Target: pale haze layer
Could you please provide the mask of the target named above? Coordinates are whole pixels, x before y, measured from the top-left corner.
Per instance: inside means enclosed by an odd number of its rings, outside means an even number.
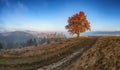
[[[81,12],[79,11],[84,11],[91,25],[91,30],[94,31],[120,31],[120,0],[0,0],[0,30],[7,30],[11,31],[18,30],[24,30],[41,31],[63,31],[63,32],[67,31],[65,28],[65,27],[68,23],[67,24],[68,17],[69,17],[75,14]]]

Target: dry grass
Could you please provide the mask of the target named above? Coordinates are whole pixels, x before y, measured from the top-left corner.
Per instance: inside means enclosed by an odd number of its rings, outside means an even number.
[[[96,42],[97,43],[93,45],[92,48],[91,48],[86,52],[84,52],[82,56],[74,63],[70,66],[65,69],[68,70],[120,70],[120,37],[115,37],[109,36],[107,37],[102,37]]]
[[[85,46],[89,46],[89,43],[90,45],[93,40],[94,42],[93,38],[83,37],[82,39],[82,37],[79,39],[69,39],[66,41],[62,42],[62,44],[60,43],[53,43],[40,46],[36,47],[17,49],[13,50],[1,51],[0,54],[1,52],[0,59],[0,69],[3,70],[34,70],[38,68],[52,63],[58,61],[67,56],[73,53],[74,52],[75,52]],[[2,55],[3,54],[5,55]]]
[[[0,53],[0,57],[24,57],[33,56],[40,55],[44,53],[46,53],[46,51],[55,50],[64,48],[66,45],[73,43],[73,41],[69,41],[67,42],[63,42],[63,44],[59,44],[59,42],[47,44],[40,45],[36,47],[32,46],[31,47],[27,47],[19,49],[15,49],[5,50],[1,50]],[[3,54],[5,55],[2,55]]]
[[[84,52],[80,58],[74,63],[66,68],[66,70],[119,70],[120,68],[120,37],[82,37],[79,39],[69,39],[65,41],[47,44],[45,44],[40,46],[34,47],[28,47],[19,49],[9,50],[4,50],[0,51],[0,70],[35,70],[40,67],[42,67],[44,66],[58,61],[69,55],[70,55],[74,52],[75,52],[80,49],[86,46],[91,46],[91,43],[94,43],[96,41],[96,43],[89,49],[88,47],[88,51]],[[98,38],[97,42],[95,39]]]

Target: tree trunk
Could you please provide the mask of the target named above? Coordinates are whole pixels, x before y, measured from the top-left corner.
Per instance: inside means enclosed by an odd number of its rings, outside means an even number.
[[[80,36],[80,32],[77,33],[77,38],[81,37]]]

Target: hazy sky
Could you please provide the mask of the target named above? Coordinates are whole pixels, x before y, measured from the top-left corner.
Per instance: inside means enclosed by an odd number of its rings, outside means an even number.
[[[68,17],[74,15],[75,13],[79,13],[80,11],[84,11],[87,16],[87,18],[91,24],[91,27],[92,31],[120,31],[120,0],[0,0],[0,30],[24,30],[41,31],[68,31],[65,29],[65,25],[69,24],[67,23]]]

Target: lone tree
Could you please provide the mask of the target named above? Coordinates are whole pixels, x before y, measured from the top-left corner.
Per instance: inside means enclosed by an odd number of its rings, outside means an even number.
[[[90,24],[86,18],[86,17],[83,11],[81,11],[81,12],[74,15],[70,17],[69,17],[68,21],[68,25],[65,26],[66,30],[67,28],[69,33],[70,31],[70,34],[74,35],[72,34],[77,34],[77,38],[79,38],[80,34],[80,33],[84,32],[88,30],[90,30]]]

